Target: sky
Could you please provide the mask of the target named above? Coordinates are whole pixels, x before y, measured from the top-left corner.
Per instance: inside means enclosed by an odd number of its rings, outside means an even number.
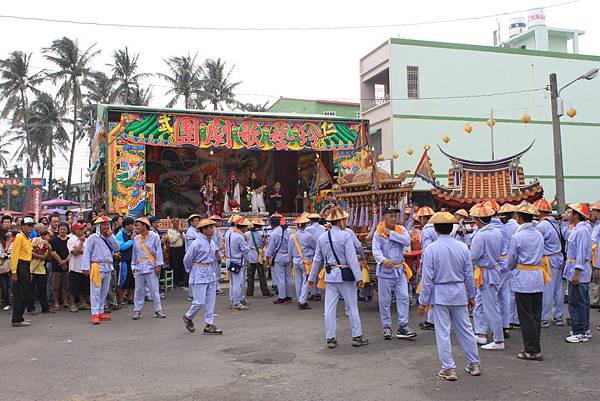
[[[417,2],[374,0],[305,0],[301,2],[232,0],[210,2],[206,1],[106,0],[100,2],[56,0],[51,1],[2,1],[0,15],[123,24],[228,28],[265,28],[367,26],[396,25],[385,27],[354,29],[303,30],[246,30],[242,31],[129,28],[108,27],[29,21],[0,18],[0,57],[6,57],[10,51],[19,50],[33,53],[34,69],[53,68],[42,58],[41,49],[50,45],[52,40],[65,36],[78,40],[82,48],[95,44],[102,52],[93,62],[94,69],[107,71],[113,50],[127,46],[130,50],[140,54],[140,71],[145,72],[166,72],[164,59],[173,56],[197,53],[199,58],[220,58],[234,67],[232,79],[242,82],[237,91],[239,101],[257,103],[274,102],[279,96],[350,101],[360,101],[359,59],[391,37],[489,45],[493,44],[493,32],[499,24],[503,41],[508,38],[508,22],[511,17],[528,16],[525,10],[568,2],[569,0],[440,1],[422,0]],[[600,2],[593,0],[579,0],[572,3],[545,9],[546,23],[550,27],[582,29],[587,32],[580,40],[580,54],[600,54],[600,31],[597,27],[597,17],[600,13]],[[73,183],[85,179],[89,151],[86,142],[76,147],[76,162],[73,172]],[[167,102],[165,82],[155,76],[144,80],[143,85],[154,85],[152,106],[163,107]],[[515,14],[481,18],[475,20],[407,26],[398,25],[481,16],[522,11]],[[55,177],[67,177],[68,162],[60,157],[56,166]],[[0,121],[0,135],[5,135],[6,121]]]

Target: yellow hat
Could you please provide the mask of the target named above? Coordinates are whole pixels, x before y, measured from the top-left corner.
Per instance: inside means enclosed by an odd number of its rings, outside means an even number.
[[[508,203],[504,203],[500,208],[498,212],[501,213],[514,213],[516,210],[516,206],[512,204]]]
[[[338,206],[334,206],[336,207],[332,207],[329,211],[329,214],[327,215],[326,220],[331,222],[345,219],[349,217],[349,214],[342,208]]]
[[[595,203],[593,203],[590,207],[590,209],[595,210],[600,210],[600,201],[599,201]]]
[[[546,199],[542,198],[533,203],[533,207],[534,206],[539,210],[537,211],[546,212],[552,212],[552,206]]]
[[[109,222],[112,220],[109,217],[104,215],[105,216],[99,216],[94,222],[94,224],[100,224]]]
[[[210,219],[214,221],[222,221],[222,220],[221,216],[220,216],[216,214],[215,214],[211,216],[210,215]]]
[[[431,217],[428,223],[435,224],[456,224],[459,222],[458,221],[454,215],[448,212],[437,212]]]
[[[481,203],[479,203],[475,205],[470,209],[470,215],[473,217],[490,217],[494,215],[495,211],[491,208]]]
[[[142,217],[135,219],[136,222],[140,222],[146,225],[147,225],[148,228],[152,227],[152,226],[148,218],[146,217]]]
[[[321,217],[319,214],[315,213],[310,213],[312,214],[308,214],[307,218],[310,219],[319,219],[320,221]]]
[[[244,217],[240,217],[234,221],[234,224],[237,226],[248,226],[252,223],[246,218]]]
[[[464,209],[459,209],[454,213],[455,215],[464,216],[462,217],[468,218],[469,216],[468,212]]]
[[[584,216],[585,217],[589,219],[590,218],[590,214],[589,207],[585,204],[579,203],[575,203],[573,204],[569,204],[568,207]]]
[[[198,214],[191,214],[187,219],[188,222],[195,218],[199,218],[202,219],[202,216]]]
[[[211,219],[202,219],[199,223],[197,227],[198,229],[201,228],[209,226],[214,226],[216,223]]]
[[[265,222],[260,218],[253,218],[252,220],[251,218],[251,223],[255,226],[265,226]]]
[[[435,213],[433,209],[429,207],[425,206],[420,208],[419,208],[415,215],[417,217],[426,217],[434,215]]]
[[[310,221],[308,217],[308,215],[304,213],[294,220],[294,223],[298,225],[299,224],[306,224],[310,223]]]
[[[538,209],[534,206],[532,204],[526,203],[522,203],[516,207],[516,211],[517,213],[521,213],[533,215],[539,215]]]
[[[237,214],[236,214],[229,216],[228,223],[231,224],[235,224],[233,223],[241,217],[241,216]]]
[[[500,206],[497,201],[493,199],[490,199],[483,202],[483,205],[488,207],[490,208],[496,213],[499,211],[500,207]]]

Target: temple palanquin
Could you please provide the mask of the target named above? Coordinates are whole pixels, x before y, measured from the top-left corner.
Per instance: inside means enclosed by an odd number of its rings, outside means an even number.
[[[477,203],[489,199],[496,199],[500,204],[505,203],[517,204],[523,201],[533,202],[543,196],[543,188],[537,180],[526,184],[523,168],[520,164],[520,157],[533,147],[534,141],[529,147],[519,153],[499,160],[481,161],[462,159],[448,154],[438,146],[439,150],[451,160],[451,166],[448,173],[448,183],[446,187],[436,182],[431,192],[433,198],[440,206],[453,209],[468,208]]]

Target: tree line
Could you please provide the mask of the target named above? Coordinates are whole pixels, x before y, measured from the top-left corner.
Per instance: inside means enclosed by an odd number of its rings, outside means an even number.
[[[153,85],[143,85],[144,78],[156,76],[165,81],[167,86],[165,94],[169,99],[166,108],[181,105],[186,108],[197,109],[211,108],[215,110],[236,109],[247,111],[266,111],[267,103],[260,105],[237,102],[234,90],[242,83],[232,79],[233,67],[229,68],[220,58],[201,60],[195,55],[174,56],[164,59],[165,72],[152,73],[141,71],[139,53],[132,52],[127,48],[113,50],[111,57],[111,62],[101,69],[95,70],[91,64],[101,52],[95,43],[88,47],[82,46],[74,39],[63,37],[53,41],[49,46],[41,49],[41,54],[52,68],[38,71],[31,64],[32,54],[17,50],[10,52],[6,58],[0,59],[0,117],[9,121],[9,129],[0,140],[0,169],[7,170],[11,162],[21,162],[27,160],[48,178],[48,192],[50,197],[54,192],[52,186],[58,184],[53,174],[56,156],[64,156],[69,162],[68,174],[64,191],[66,197],[70,194],[76,145],[83,140],[90,140],[94,130],[97,103],[147,106],[153,99]],[[10,145],[17,146],[14,152],[7,149]],[[41,89],[51,87],[50,93]]]

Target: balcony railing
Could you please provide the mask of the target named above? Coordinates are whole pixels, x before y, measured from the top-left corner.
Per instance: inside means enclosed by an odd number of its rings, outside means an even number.
[[[387,94],[383,96],[383,97],[366,101],[366,102],[361,105],[361,111],[364,112],[378,106],[389,102],[390,98],[389,94]]]

